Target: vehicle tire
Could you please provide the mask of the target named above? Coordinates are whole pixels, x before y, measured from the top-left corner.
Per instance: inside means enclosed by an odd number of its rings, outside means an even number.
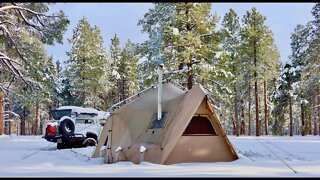
[[[91,132],[87,132],[86,135],[87,138],[92,138],[96,140],[97,141],[98,141],[98,137],[95,133]]]
[[[57,148],[58,150],[66,148],[64,147],[66,146],[62,143],[57,143]]]
[[[92,146],[96,146],[97,145],[97,141],[93,138],[89,138],[85,139],[85,141],[83,143],[84,147]]]
[[[65,119],[60,123],[59,127],[59,131],[61,135],[67,139],[69,137],[73,134],[74,134],[75,128],[75,126],[72,120],[70,119]]]

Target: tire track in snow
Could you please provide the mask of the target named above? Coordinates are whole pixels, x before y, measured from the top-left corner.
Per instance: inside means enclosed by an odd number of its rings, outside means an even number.
[[[267,146],[266,147],[265,141],[264,141],[260,138],[255,138],[269,151],[277,158],[290,169],[295,173],[299,173],[295,170],[288,164],[282,159],[273,151]],[[270,144],[269,142],[268,144]],[[274,147],[273,145],[272,147]]]
[[[30,157],[42,151],[46,151],[45,150],[53,145],[55,145],[53,144],[55,143],[51,144],[43,148],[42,148],[39,150],[24,157],[23,158],[24,161],[25,159]]]
[[[88,156],[84,154],[78,152],[72,149],[70,151],[76,154],[76,157],[81,156],[87,159],[84,161],[88,161],[92,159]]]
[[[270,142],[271,141],[266,140],[265,142],[266,142],[271,145],[280,150],[286,153],[295,158],[299,158],[297,156],[292,154],[285,150],[277,146]]]

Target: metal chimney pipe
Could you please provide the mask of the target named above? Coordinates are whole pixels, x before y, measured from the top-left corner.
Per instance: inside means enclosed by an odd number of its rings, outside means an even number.
[[[158,114],[158,119],[157,119],[158,121],[161,120],[162,116],[162,104],[161,106],[162,100],[162,78],[163,64],[160,64],[158,70],[158,111],[157,116]]]

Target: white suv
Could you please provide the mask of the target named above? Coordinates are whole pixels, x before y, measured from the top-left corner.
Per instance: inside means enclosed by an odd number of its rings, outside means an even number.
[[[46,132],[44,138],[48,141],[57,143],[57,148],[59,149],[76,147],[80,147],[93,146],[97,144],[99,134],[102,129],[104,122],[110,114],[109,112],[101,111],[91,108],[84,108],[76,106],[62,106],[57,109],[52,111],[51,113],[54,120],[48,122],[46,128]]]

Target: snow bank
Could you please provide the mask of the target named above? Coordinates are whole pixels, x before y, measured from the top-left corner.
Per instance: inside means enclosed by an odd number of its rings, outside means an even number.
[[[0,135],[0,177],[67,177],[320,177],[320,136],[295,136],[291,137],[287,136],[263,136],[259,137],[251,136],[228,136],[235,149],[241,159],[231,162],[199,163],[186,163],[170,165],[160,165],[147,162],[142,162],[139,166],[130,162],[120,162],[113,164],[105,164],[103,158],[91,158],[94,147],[58,150],[55,143],[48,142],[39,136],[32,136]]]

